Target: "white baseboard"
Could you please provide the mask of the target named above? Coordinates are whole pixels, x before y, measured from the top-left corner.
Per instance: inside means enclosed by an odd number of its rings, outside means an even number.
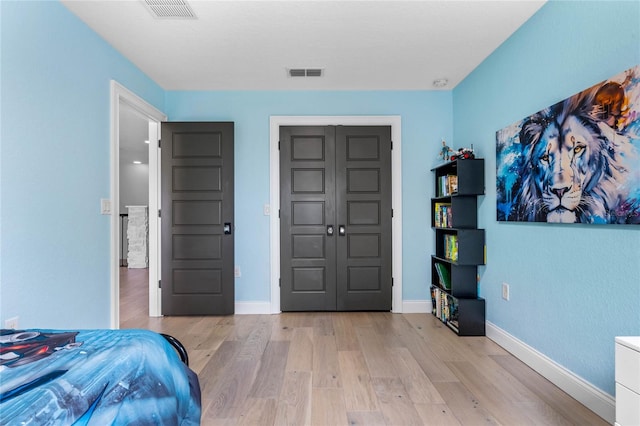
[[[567,393],[598,415],[612,425],[615,419],[615,398],[599,389],[552,360],[532,347],[521,341],[487,320],[486,325],[486,336],[492,340]]]
[[[248,314],[271,314],[271,304],[268,302],[263,302],[258,301],[254,302],[235,302],[235,314],[243,315]],[[409,300],[402,302],[402,313],[431,313],[431,300]]]
[[[254,302],[235,302],[235,314],[243,315],[246,314],[271,314],[271,304],[268,302],[263,302],[258,301]],[[431,313],[431,300],[406,300],[402,302],[402,313]]]
[[[402,304],[403,309],[402,313],[430,313],[432,308],[432,303],[430,299],[428,300],[404,300]]]
[[[271,306],[270,302],[235,302],[235,314],[241,315],[256,314],[271,314]]]

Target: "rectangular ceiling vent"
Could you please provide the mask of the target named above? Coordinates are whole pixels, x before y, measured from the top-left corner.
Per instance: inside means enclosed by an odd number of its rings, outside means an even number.
[[[185,0],[143,0],[143,2],[155,19],[196,19],[197,17],[189,5]]]
[[[320,68],[291,68],[287,70],[289,77],[322,77],[324,69]]]

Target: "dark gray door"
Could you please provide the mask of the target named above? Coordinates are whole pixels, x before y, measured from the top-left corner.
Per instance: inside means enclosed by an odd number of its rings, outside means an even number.
[[[280,147],[281,311],[390,310],[392,301],[391,262],[391,130],[389,126],[282,126],[280,130]]]
[[[161,153],[161,182],[162,204],[161,210],[162,256],[162,314],[167,315],[222,315],[234,313],[234,242],[233,228],[234,208],[233,178],[234,155],[234,124],[230,122],[162,122]]]
[[[392,256],[391,143],[391,128],[387,126],[354,127],[338,126],[336,130],[336,188],[337,200],[336,205],[338,229],[337,237],[337,308],[342,311],[355,310],[390,310],[392,306],[392,275],[391,260]]]
[[[285,311],[336,310],[335,188],[334,180],[335,170],[335,133],[332,127],[280,127],[280,194],[281,198],[280,215],[281,243],[281,310]]]

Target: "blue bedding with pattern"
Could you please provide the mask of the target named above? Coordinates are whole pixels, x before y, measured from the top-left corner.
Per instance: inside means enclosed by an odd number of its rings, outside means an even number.
[[[0,425],[199,425],[201,412],[199,383],[196,374],[181,362],[174,348],[159,334],[145,330],[91,330],[67,331],[39,330],[0,330]]]

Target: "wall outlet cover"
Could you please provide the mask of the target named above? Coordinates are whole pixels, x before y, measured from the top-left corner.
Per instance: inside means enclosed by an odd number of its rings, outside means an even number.
[[[503,283],[502,286],[502,298],[507,301],[509,300],[510,296],[510,291],[509,284],[505,283]]]
[[[5,328],[8,329],[18,329],[19,327],[19,317],[16,316],[5,320]]]

